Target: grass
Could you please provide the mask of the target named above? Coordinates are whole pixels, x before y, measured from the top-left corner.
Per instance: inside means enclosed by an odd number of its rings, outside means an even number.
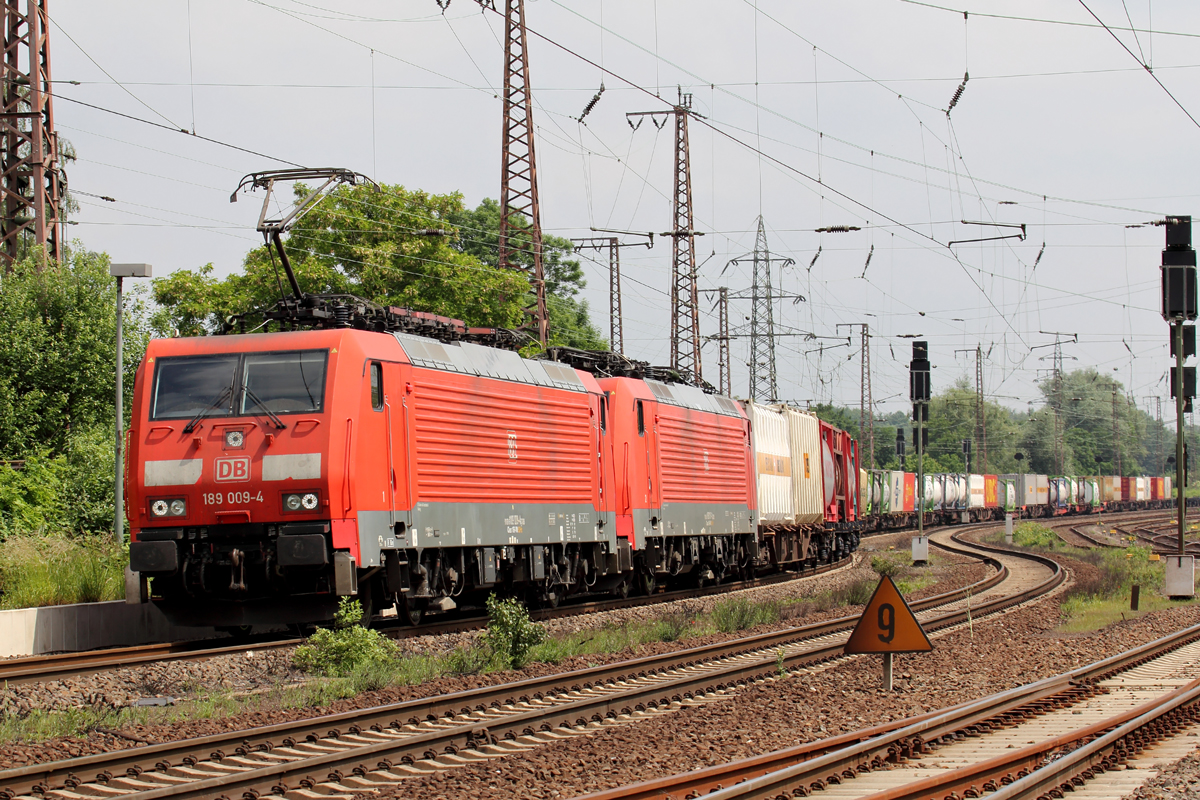
[[[106,537],[47,533],[9,535],[0,545],[0,608],[10,609],[123,599],[124,595],[124,567],[127,562],[127,550]]]
[[[1095,566],[1097,571],[1077,579],[1064,595],[1060,607],[1062,621],[1057,630],[1064,633],[1081,633],[1097,630],[1120,620],[1137,616],[1145,612],[1175,607],[1186,601],[1172,601],[1162,596],[1163,582],[1163,561],[1151,561],[1151,548],[1134,545],[1123,548],[1081,548],[1068,545],[1049,528],[1033,522],[1023,522],[1014,529],[1014,544],[1025,549],[1068,557]],[[1139,612],[1130,612],[1131,591],[1134,584],[1140,587]],[[992,541],[1001,541],[1004,533],[998,532],[988,538]]]

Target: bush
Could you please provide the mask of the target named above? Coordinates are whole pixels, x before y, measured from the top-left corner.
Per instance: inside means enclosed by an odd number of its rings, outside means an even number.
[[[665,642],[673,642],[682,639],[695,622],[696,617],[694,613],[674,612],[664,615],[655,620],[656,633],[659,640]]]
[[[511,598],[500,599],[494,594],[488,596],[487,605],[489,620],[485,641],[492,655],[492,666],[497,669],[521,669],[525,664],[529,651],[545,639],[545,628],[531,621],[527,610],[518,600]]]
[[[334,628],[320,628],[294,653],[293,662],[296,667],[307,672],[334,677],[355,677],[357,682],[375,689],[391,680],[389,671],[396,653],[396,644],[378,632],[358,624],[363,614],[361,606],[357,601],[342,597],[335,617]]]
[[[846,586],[840,587],[833,592],[833,598],[836,606],[851,605],[864,605],[868,603],[876,588],[876,583],[868,579],[860,579]]]
[[[871,569],[881,577],[897,577],[903,570],[905,565],[902,564],[897,560],[882,555],[872,556],[871,563]]]
[[[127,548],[118,545],[108,536],[70,536],[63,534],[8,535],[0,544],[0,608],[24,608],[122,599],[124,595],[124,567],[127,562]]]
[[[1023,547],[1047,549],[1055,549],[1061,542],[1057,535],[1049,528],[1034,522],[1022,522],[1014,528],[1014,543]]]
[[[713,609],[713,619],[718,631],[725,633],[731,633],[754,627],[761,624],[778,622],[780,618],[780,604],[776,602],[753,603],[744,598],[731,598],[717,603]]]

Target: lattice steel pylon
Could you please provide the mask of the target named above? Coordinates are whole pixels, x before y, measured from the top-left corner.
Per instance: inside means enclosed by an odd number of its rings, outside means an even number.
[[[673,207],[674,228],[661,235],[672,237],[671,318],[671,367],[684,377],[698,385],[702,384],[701,344],[695,246],[695,237],[701,234],[694,230],[694,224],[688,132],[688,117],[693,116],[702,117],[692,110],[692,95],[678,88],[678,101],[670,111],[627,112],[627,118],[635,129],[632,119],[650,116],[658,128],[657,117],[672,113],[675,123],[675,145]]]
[[[616,237],[585,237],[571,239],[577,250],[589,249],[598,251],[607,248],[609,256],[610,344],[610,348],[613,352],[624,354],[623,341],[623,321],[621,292],[620,249],[624,247],[653,247],[653,233],[642,234],[630,231],[619,231],[625,234],[648,237],[649,242],[622,242]]]
[[[750,397],[774,402],[778,398],[777,373],[776,369],[774,316],[771,277],[771,261],[762,215],[757,220],[756,240],[752,258],[753,265],[750,355]]]
[[[547,345],[548,322],[535,151],[524,0],[505,0],[505,39],[502,140],[502,159],[498,264],[501,269],[514,268],[526,271],[535,297],[532,307],[526,309],[541,345]],[[494,0],[477,0],[482,6],[494,9]]]
[[[771,275],[772,262],[781,262],[784,266],[795,262],[789,258],[772,257],[767,243],[764,220],[761,215],[757,219],[756,245],[751,253],[731,260],[730,265],[750,260],[752,267],[752,284],[750,292],[751,310],[750,326],[749,397],[755,401],[774,402],[778,400],[777,368],[776,370],[774,303],[778,298],[773,289]]]
[[[678,102],[674,108],[675,127],[674,210],[674,225],[669,234],[672,238],[671,325],[671,367],[698,384],[702,382],[702,371],[693,210],[688,133],[688,120],[692,103],[692,94],[683,94],[680,88],[678,95]]]
[[[719,334],[718,341],[719,345],[718,354],[719,384],[721,394],[728,396],[732,395],[731,380],[730,337],[728,308],[729,300],[728,287],[718,287],[718,314]]]
[[[62,256],[63,196],[66,181],[59,162],[57,135],[55,130],[51,86],[47,0],[2,0],[4,13],[3,106],[0,112],[0,187],[3,191],[4,209],[0,224],[0,256],[7,270],[30,246],[44,246],[46,259],[58,260]]]
[[[874,424],[873,399],[871,377],[869,324],[863,323],[861,327],[861,385],[860,408],[860,430],[866,439],[868,463],[872,469],[875,465],[874,448]]]
[[[976,348],[976,427],[975,431],[976,439],[976,451],[979,455],[981,472],[987,473],[986,407],[984,401],[983,362],[984,358],[981,345]]]

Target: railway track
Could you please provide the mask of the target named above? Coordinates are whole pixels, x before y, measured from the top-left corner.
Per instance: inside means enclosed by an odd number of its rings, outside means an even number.
[[[953,708],[690,773],[588,795],[586,800],[648,800],[704,796],[710,800],[761,800],[806,795],[819,790],[828,797],[880,800],[917,800],[987,796],[999,800],[1033,800],[1044,797],[1063,797],[1108,771],[1121,770],[1120,776],[1107,776],[1104,787],[1088,792],[1088,798],[1121,798],[1153,774],[1149,766],[1159,758],[1180,758],[1195,747],[1183,737],[1200,729],[1200,626],[1195,626],[1103,661]]]
[[[230,644],[228,639],[155,644],[0,660],[0,681],[13,685],[60,679],[110,670],[170,661],[202,660],[250,651],[268,651],[295,646],[301,639],[288,637]],[[854,558],[849,557],[814,569],[766,576],[747,583],[729,583],[701,588],[661,592],[648,596],[619,599],[587,600],[553,609],[534,609],[530,616],[536,620],[555,619],[720,594],[820,575],[850,565]],[[447,634],[479,629],[487,626],[487,616],[457,616],[451,619],[436,621],[416,627],[387,627],[382,631],[394,639]]]
[[[396,783],[409,776],[516,753],[564,736],[581,735],[598,726],[619,724],[726,697],[741,685],[767,680],[783,665],[790,669],[838,657],[854,618],[845,618],[727,642],[515,683],[253,729],[21,768],[0,773],[5,797],[125,796],[146,800],[153,798],[237,797],[287,793],[291,796],[348,795]],[[911,604],[929,631],[945,629],[1039,596],[1060,584],[1065,575],[1049,558],[1008,552],[1001,558],[984,555],[997,572],[974,586]],[[991,547],[959,544],[961,533],[940,532],[933,540],[938,547],[974,554]],[[999,583],[1019,584],[1014,590],[996,591]]]

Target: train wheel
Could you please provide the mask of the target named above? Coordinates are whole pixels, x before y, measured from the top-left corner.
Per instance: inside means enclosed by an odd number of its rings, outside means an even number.
[[[657,591],[657,581],[655,575],[651,572],[647,570],[641,572],[638,577],[640,593],[646,596],[651,596]]]
[[[307,638],[313,634],[317,628],[316,624],[308,623],[291,623],[287,626],[290,633],[301,638]]]
[[[399,594],[396,601],[397,615],[401,622],[409,626],[419,626],[423,619],[425,612],[424,605],[414,599],[410,599],[406,593]]]
[[[248,640],[252,633],[252,625],[241,625],[239,626],[225,626],[217,628],[218,631],[222,631],[227,633],[237,642],[244,642]]]
[[[630,591],[629,581],[623,579],[612,591],[613,595],[622,600],[628,598]]]

